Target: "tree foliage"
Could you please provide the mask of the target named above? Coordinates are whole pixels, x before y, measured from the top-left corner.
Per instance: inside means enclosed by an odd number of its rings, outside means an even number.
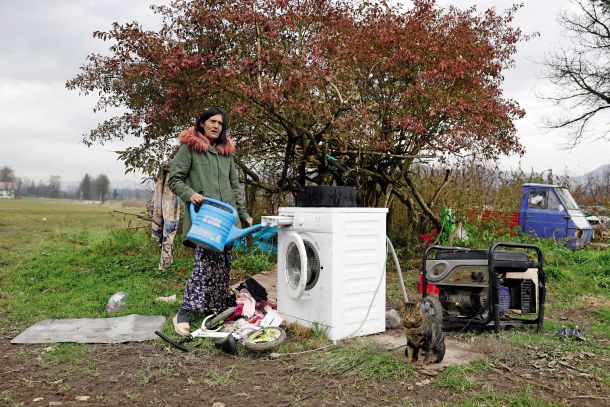
[[[48,187],[47,185],[48,192],[48,196],[51,198],[58,198],[60,197],[61,187],[61,177],[57,175],[50,175],[49,178]]]
[[[4,166],[0,168],[0,182],[14,182],[16,181],[16,177],[14,171],[11,167],[5,166]]]
[[[108,177],[104,174],[100,174],[95,180],[94,185],[96,195],[96,199],[99,199],[103,203],[106,199],[109,193],[110,181]]]
[[[87,174],[85,174],[79,186],[79,191],[80,199],[89,200],[93,199],[93,187],[91,177]]]
[[[565,108],[560,117],[551,120],[549,124],[553,128],[566,128],[571,130],[573,146],[587,137],[610,140],[610,130],[607,126],[610,109],[610,0],[574,0],[576,10],[570,9],[559,16],[559,20],[570,40],[570,47],[557,50],[547,58],[548,77],[556,84],[559,93],[555,96],[547,97]],[[591,129],[591,125],[596,121],[601,124],[603,129]]]
[[[171,152],[178,131],[191,124],[199,112],[211,105],[224,106],[232,115],[232,136],[237,140],[242,158],[238,161],[248,183],[274,193],[291,188],[294,182],[359,186],[366,204],[382,205],[392,196],[410,205],[410,192],[425,207],[425,201],[416,195],[417,184],[409,179],[409,171],[419,158],[472,154],[487,158],[524,151],[516,138],[513,120],[524,114],[515,102],[501,97],[502,70],[511,65],[516,43],[524,38],[519,30],[510,27],[516,7],[499,16],[491,9],[480,15],[473,10],[441,9],[430,0],[417,0],[408,11],[381,1],[350,2],[323,0],[175,0],[171,5],[152,8],[164,18],[160,31],[144,31],[138,23],[114,24],[109,31],[93,33],[95,37],[112,42],[109,55],[91,55],[79,74],[66,85],[87,94],[99,91],[98,109],[125,107],[125,113],[102,123],[83,138],[86,143],[103,143],[131,135],[141,140],[139,145],[119,152],[129,171],[137,168],[152,175]]]

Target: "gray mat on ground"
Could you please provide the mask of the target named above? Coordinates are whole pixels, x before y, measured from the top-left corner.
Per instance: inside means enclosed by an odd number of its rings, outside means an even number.
[[[108,318],[55,319],[40,321],[27,329],[10,342],[14,344],[31,344],[65,342],[86,343],[117,343],[158,339],[154,331],[161,330],[166,318],[162,316],[149,316],[132,314],[124,317]]]

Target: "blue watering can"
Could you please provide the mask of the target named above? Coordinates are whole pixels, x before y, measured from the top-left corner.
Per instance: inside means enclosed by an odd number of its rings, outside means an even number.
[[[234,224],[238,216],[237,210],[230,205],[220,201],[205,196],[203,204],[201,204],[198,211],[195,210],[196,205],[190,204],[189,207],[192,224],[185,238],[201,247],[215,251],[223,251],[225,246],[246,235],[262,228],[260,224],[254,225],[244,229],[236,228]]]

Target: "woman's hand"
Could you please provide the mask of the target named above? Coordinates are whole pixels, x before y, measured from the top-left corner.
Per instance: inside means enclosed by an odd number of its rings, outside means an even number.
[[[203,203],[204,197],[204,196],[198,193],[194,193],[189,199],[190,202],[195,204],[199,204]]]
[[[252,226],[253,220],[250,216],[246,221],[246,223],[250,226]]]

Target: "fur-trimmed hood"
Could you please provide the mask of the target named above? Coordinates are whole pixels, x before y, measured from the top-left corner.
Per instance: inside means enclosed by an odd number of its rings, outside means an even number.
[[[178,140],[180,144],[187,144],[192,149],[199,152],[206,152],[210,146],[210,142],[208,138],[196,131],[194,127],[186,129],[180,133]],[[235,142],[227,135],[225,144],[219,145],[213,145],[220,155],[229,155],[235,152]]]

